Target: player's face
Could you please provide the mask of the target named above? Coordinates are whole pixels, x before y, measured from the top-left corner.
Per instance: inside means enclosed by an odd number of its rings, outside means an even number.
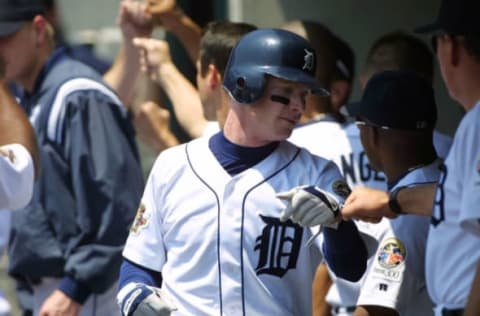
[[[17,81],[21,82],[29,79],[32,73],[33,65],[35,61],[33,54],[37,51],[34,39],[35,33],[33,29],[32,23],[25,23],[22,27],[13,34],[5,37],[0,37],[0,58],[3,60],[5,69],[5,75],[4,77],[5,81]]]
[[[375,142],[375,129],[379,127],[377,127],[365,121],[365,120],[360,119],[356,122],[360,132],[360,138],[362,145],[369,160],[369,164],[373,169],[378,171],[382,171],[380,162],[377,158]]]
[[[305,110],[306,98],[310,90],[306,85],[287,81],[270,77],[268,80],[265,91],[261,99],[257,102],[248,106],[250,118],[256,126],[249,129],[258,138],[265,143],[287,139],[290,135],[293,129],[298,123],[302,115]]]
[[[455,100],[460,101],[456,94],[456,91],[459,91],[457,87],[458,83],[455,76],[455,72],[458,67],[457,67],[451,63],[452,57],[452,52],[460,47],[457,46],[460,45],[457,38],[451,35],[441,34],[442,35],[437,35],[433,41],[431,41],[435,43],[434,47],[437,57],[439,64],[442,77],[446,85],[450,95]]]

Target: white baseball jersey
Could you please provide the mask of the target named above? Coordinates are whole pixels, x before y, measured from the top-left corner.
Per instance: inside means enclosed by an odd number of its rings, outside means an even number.
[[[315,154],[333,161],[340,169],[350,187],[363,186],[386,190],[387,186],[385,175],[381,172],[376,171],[371,168],[366,154],[361,143],[359,129],[352,123],[342,125],[338,123],[325,121],[313,121],[294,129],[289,140],[299,146],[304,147]],[[358,282],[351,282],[338,277],[329,269],[332,284],[325,299],[332,307],[355,307],[365,275]],[[386,218],[377,224],[356,221],[356,225],[367,247],[368,254],[367,269],[371,264],[378,247],[378,243],[390,228],[390,222]],[[341,312],[341,315],[354,314],[347,312]],[[338,313],[332,310],[333,315]]]
[[[426,264],[428,268],[426,272],[427,286],[433,301],[439,308],[461,308],[465,307],[477,265],[480,261],[480,119],[480,101],[463,118],[456,132],[451,150],[445,162],[445,166],[437,189],[428,240]]]
[[[379,243],[379,247],[374,261],[367,274],[358,299],[357,305],[379,305],[397,310],[400,315],[413,316],[433,315],[433,306],[426,289],[425,282],[425,251],[430,219],[426,216],[404,215],[391,220],[391,229]],[[440,175],[440,167],[443,161],[439,159],[430,165],[417,168],[411,171],[398,182],[393,189],[400,186],[413,186],[425,183],[436,183]]]
[[[445,160],[448,155],[450,149],[452,145],[453,139],[449,136],[441,133],[435,130],[434,129],[433,136],[433,143],[438,156],[444,160]]]
[[[2,259],[4,251],[7,245],[10,233],[10,227],[12,211],[4,209],[0,209],[0,259]],[[0,288],[0,315],[11,315],[11,307],[3,291]]]
[[[310,152],[335,162],[340,169],[350,187],[361,185],[379,189],[386,189],[386,178],[384,174],[374,170],[370,167],[368,159],[361,143],[359,131],[355,124],[351,123],[344,126],[338,123],[322,121],[315,121],[294,129],[289,140],[298,146],[307,148]]]
[[[356,306],[359,294],[367,274],[366,272],[358,282],[352,282],[338,277],[329,269],[332,284],[327,294],[326,299],[327,303],[333,307],[332,314],[335,315],[353,315],[353,312],[342,311],[339,313],[335,307],[351,308]],[[379,240],[383,240],[386,234],[391,231],[391,221],[384,217],[379,223],[369,223],[361,221],[357,221],[355,222],[361,236],[364,241],[368,251],[367,270],[368,271],[374,262],[379,244]]]
[[[220,130],[219,122],[217,121],[208,121],[203,131],[202,136],[206,136],[207,137],[211,136],[219,132]]]
[[[354,123],[343,125],[331,122],[316,122],[294,129],[290,140],[299,146],[303,146],[318,155],[334,161],[341,170],[351,188],[358,186],[365,186],[382,190],[387,190],[386,177],[382,172],[375,171],[370,167],[367,156],[361,143],[359,130]],[[366,274],[358,282],[351,282],[337,277],[330,270],[330,276],[333,282],[326,297],[326,301],[333,307],[355,307]],[[378,241],[383,239],[386,233],[391,230],[390,222],[384,218],[380,223],[374,224],[357,221],[357,227],[367,246],[369,257],[367,264],[367,271],[371,265],[378,246]],[[433,137],[434,146],[440,158],[445,158],[450,148],[453,139],[434,130]],[[350,314],[345,312],[341,315]]]
[[[174,315],[311,315],[311,285],[316,268],[321,259],[319,239],[309,248],[305,243],[316,231],[301,227],[290,221],[280,222],[279,215],[285,207],[285,203],[275,197],[276,192],[285,191],[300,185],[317,185],[333,193],[338,181],[344,181],[337,167],[332,163],[314,155],[287,142],[281,142],[274,152],[253,167],[233,176],[229,175],[220,165],[208,147],[208,138],[200,138],[183,145],[168,149],[160,154],[149,177],[140,208],[123,253],[125,258],[143,267],[162,272],[163,280],[162,288],[178,308]]]
[[[0,208],[15,210],[24,207],[30,200],[33,192],[34,176],[34,168],[32,158],[30,154],[24,146],[19,144],[0,146]]]

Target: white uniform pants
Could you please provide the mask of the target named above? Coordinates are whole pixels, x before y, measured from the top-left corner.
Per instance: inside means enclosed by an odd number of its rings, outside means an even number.
[[[118,307],[116,303],[117,285],[116,283],[108,290],[101,294],[91,294],[87,300],[82,306],[79,316],[106,316],[121,315]],[[43,278],[40,284],[33,286],[34,315],[37,316],[43,303],[50,294],[56,289],[57,289],[61,279],[57,278]]]

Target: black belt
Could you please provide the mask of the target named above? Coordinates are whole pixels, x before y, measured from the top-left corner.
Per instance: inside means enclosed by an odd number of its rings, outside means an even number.
[[[346,306],[348,307],[340,306],[333,306],[331,309],[333,314],[346,313],[353,313],[355,311],[356,307],[354,306]]]
[[[442,309],[442,316],[462,316],[464,311],[464,309]]]

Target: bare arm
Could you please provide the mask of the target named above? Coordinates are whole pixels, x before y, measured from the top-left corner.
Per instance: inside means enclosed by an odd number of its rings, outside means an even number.
[[[202,135],[207,123],[201,102],[198,92],[195,88],[174,65],[171,59],[168,43],[162,40],[140,38],[136,38],[133,43],[140,48],[141,55],[140,58],[141,69],[149,75],[152,80],[158,83],[172,103],[173,109],[179,123],[192,138],[196,138]]]
[[[17,143],[23,145],[29,152],[31,154],[34,165],[35,175],[38,176],[40,169],[39,159],[40,159],[36,137],[34,130],[29,121],[24,111],[16,101],[3,79],[3,63],[0,59],[0,141],[0,145],[3,145]]]
[[[395,218],[397,215],[393,213],[389,206],[389,193],[384,191],[372,189],[364,187],[359,187],[354,189],[346,201],[342,213],[343,219],[360,219],[369,222],[379,222],[382,217]],[[402,211],[408,214],[412,214],[430,216],[432,212],[433,201],[437,184],[426,184],[400,190],[397,196],[398,201]]]
[[[325,299],[329,289],[332,283],[327,267],[325,263],[321,263],[317,268],[314,279],[312,287],[312,308],[313,316],[331,316],[331,308],[328,304]]]
[[[477,265],[476,274],[474,279],[472,285],[467,303],[464,313],[464,316],[475,316],[480,315],[480,262],[478,262]]]
[[[148,37],[152,34],[153,27],[150,16],[146,12],[146,4],[130,0],[123,0],[120,5],[117,22],[121,29],[123,37],[122,44],[114,62],[112,66],[103,77],[106,83],[117,92],[124,105],[128,107],[132,104],[135,92],[136,82],[139,72],[139,53],[137,48],[133,45],[132,41],[135,36]]]
[[[134,122],[139,138],[159,153],[165,149],[179,144],[179,141],[170,129],[170,112],[153,102],[147,102],[141,105],[135,117]]]
[[[198,25],[177,6],[175,0],[148,0],[147,12],[151,15],[155,24],[163,27],[177,37],[185,48],[192,62],[195,63],[198,57],[202,31],[199,25]]]

